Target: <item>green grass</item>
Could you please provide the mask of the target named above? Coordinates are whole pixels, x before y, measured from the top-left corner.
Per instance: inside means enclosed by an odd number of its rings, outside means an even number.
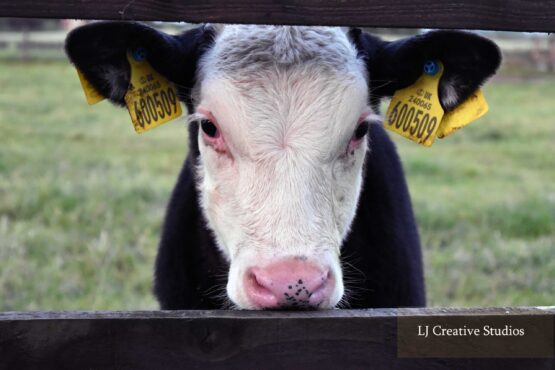
[[[65,63],[19,65],[0,62],[0,310],[95,309],[154,309],[158,307],[151,293],[153,265],[164,208],[186,152],[186,131],[183,123],[174,121],[143,135],[135,134],[126,111],[104,102],[92,107],[86,105],[75,71]],[[551,305],[555,302],[555,120],[555,80],[523,83],[496,82],[485,89],[491,108],[490,114],[451,137],[438,141],[428,150],[400,137],[396,138],[408,177],[424,249],[429,303],[436,306]]]
[[[64,63],[44,65],[0,65],[0,131],[3,139],[0,148],[0,310],[57,309],[152,309],[158,306],[151,293],[152,269],[164,208],[186,152],[186,131],[183,123],[174,121],[145,135],[135,135],[127,111],[115,108],[105,101],[91,108],[85,103],[75,70]]]

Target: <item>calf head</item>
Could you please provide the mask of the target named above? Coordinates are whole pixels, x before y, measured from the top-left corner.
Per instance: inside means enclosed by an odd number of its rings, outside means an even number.
[[[429,60],[441,60],[446,68],[440,84],[440,101],[446,110],[451,110],[477,89],[499,67],[500,53],[492,42],[473,34],[454,31],[436,31],[389,43],[357,30],[317,27],[229,26],[202,26],[173,37],[136,23],[96,23],[73,31],[68,37],[66,48],[71,60],[100,92],[114,103],[122,105],[129,82],[128,50],[143,48],[151,65],[179,87],[180,97],[189,107],[188,123],[198,125],[197,185],[203,214],[219,248],[230,264],[227,289],[228,297],[240,308],[311,307],[331,308],[337,305],[344,293],[340,256],[341,245],[355,216],[364,176],[364,159],[373,144],[366,138],[369,124],[379,122],[376,108],[379,100],[412,83],[420,76],[424,63]]]

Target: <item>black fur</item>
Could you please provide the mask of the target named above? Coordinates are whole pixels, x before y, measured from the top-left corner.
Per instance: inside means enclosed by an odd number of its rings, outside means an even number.
[[[363,189],[351,232],[342,247],[345,278],[348,289],[348,306],[352,308],[417,306],[426,305],[422,262],[418,234],[402,167],[393,144],[381,126],[371,124],[368,136],[371,149],[367,155]],[[206,227],[198,201],[198,194],[195,184],[194,167],[200,154],[197,146],[198,124],[190,126],[189,152],[169,203],[157,257],[154,290],[162,309],[211,309],[225,307],[225,287],[227,280],[228,265],[216,247],[214,238]],[[71,60],[100,92],[117,104],[123,104],[123,94],[129,82],[129,68],[126,61],[125,51],[138,47],[145,48],[151,65],[179,86],[181,97],[192,110],[190,91],[194,85],[198,60],[214,41],[211,27],[201,26],[177,36],[169,36],[137,23],[102,22],[82,27],[68,35],[66,50]],[[408,86],[421,75],[424,62],[431,59],[441,60],[446,65],[442,83],[456,76],[458,101],[464,100],[496,70],[500,62],[500,53],[495,44],[477,35],[453,31],[437,31],[394,42],[386,42],[355,29],[350,31],[351,38],[366,61],[369,72],[372,104],[377,106],[380,98],[391,95],[398,89]],[[106,79],[106,70],[119,71],[120,80]]]

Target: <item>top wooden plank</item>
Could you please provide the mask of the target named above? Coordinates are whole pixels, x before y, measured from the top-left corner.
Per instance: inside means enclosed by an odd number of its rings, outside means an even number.
[[[357,0],[241,0],[237,1],[217,0],[17,0],[0,0],[0,17],[56,18],[156,21],[183,21],[195,23],[208,22],[225,23],[283,24],[328,25],[379,27],[420,28],[442,28],[555,32],[555,1],[519,0],[419,0],[375,0],[371,1]]]

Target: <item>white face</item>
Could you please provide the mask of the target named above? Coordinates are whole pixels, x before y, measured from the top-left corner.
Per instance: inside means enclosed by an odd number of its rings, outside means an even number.
[[[249,73],[248,78],[234,71],[220,71],[213,63],[205,62],[195,111],[190,120],[204,121],[199,130],[198,142],[201,155],[198,165],[198,185],[203,212],[221,250],[230,263],[227,291],[229,297],[238,308],[254,309],[284,306],[291,301],[273,300],[272,295],[282,295],[274,286],[279,283],[288,284],[281,279],[294,271],[309,279],[318,271],[325,283],[307,288],[304,305],[325,308],[334,307],[340,300],[344,291],[339,257],[342,242],[354,217],[361,188],[364,157],[367,149],[366,136],[358,137],[355,130],[363,131],[368,118],[373,116],[368,105],[367,83],[364,69],[342,30],[325,29],[344,46],[351,49],[350,64],[335,68],[319,69],[318,63],[292,64],[287,67],[259,68],[255,74]],[[204,61],[217,59],[221,52],[218,45],[228,37],[241,37],[241,33],[235,29],[219,34],[213,49]],[[319,286],[318,298],[311,298],[311,293]]]

